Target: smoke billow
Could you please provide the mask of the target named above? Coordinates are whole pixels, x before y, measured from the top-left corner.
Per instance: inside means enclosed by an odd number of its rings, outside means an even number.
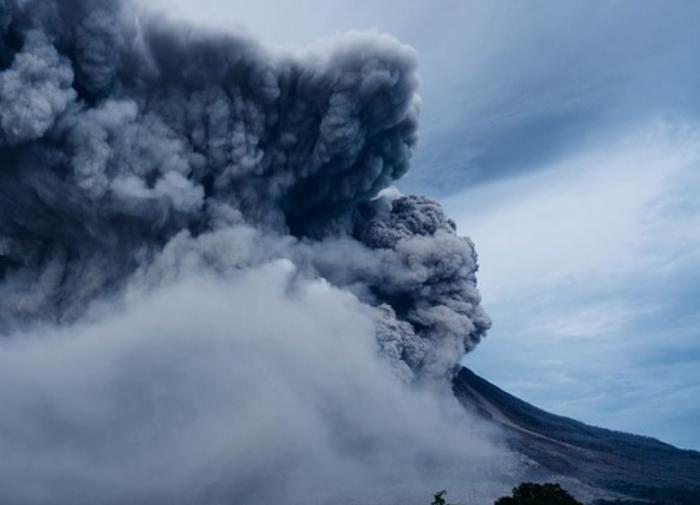
[[[0,399],[4,407],[0,419],[0,501],[12,503],[288,503],[337,500],[418,501],[442,482],[475,499],[494,493],[511,459],[440,394],[460,357],[476,345],[490,326],[476,287],[477,262],[473,246],[431,199],[382,192],[407,171],[416,139],[418,109],[416,55],[412,49],[383,34],[350,33],[296,55],[266,48],[245,36],[194,29],[138,12],[128,3],[103,0],[0,0],[0,332]]]

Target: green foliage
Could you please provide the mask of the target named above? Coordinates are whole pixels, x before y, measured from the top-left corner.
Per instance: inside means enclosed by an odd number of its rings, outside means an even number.
[[[558,484],[547,483],[547,484],[525,483],[513,489],[512,497],[502,497],[495,502],[495,505],[583,505],[578,501]]]

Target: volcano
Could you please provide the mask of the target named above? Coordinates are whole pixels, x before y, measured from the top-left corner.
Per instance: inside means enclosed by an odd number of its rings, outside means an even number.
[[[597,427],[544,411],[504,391],[463,366],[453,379],[453,392],[462,405],[470,412],[499,427],[506,435],[507,443],[513,451],[521,455],[530,466],[534,480],[554,474],[584,501],[598,505],[621,504],[696,505],[700,503],[700,452],[680,449],[656,439]]]
[[[548,414],[512,397],[464,368],[454,379],[454,394],[473,417],[464,412],[449,393],[455,365],[477,346],[492,326],[477,285],[477,248],[434,199],[401,193],[396,184],[409,170],[419,136],[418,51],[385,33],[352,31],[298,50],[269,46],[240,30],[209,30],[146,11],[128,0],[0,0],[0,455],[0,505],[183,505],[418,504],[437,489],[448,489],[464,505],[486,505],[523,480],[558,480],[587,503],[603,500],[653,500],[682,505],[699,503],[700,455],[649,439],[607,431]]]

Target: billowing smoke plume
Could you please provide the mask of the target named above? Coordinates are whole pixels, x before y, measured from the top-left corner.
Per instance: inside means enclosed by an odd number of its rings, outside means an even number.
[[[0,400],[12,414],[0,416],[0,450],[5,453],[0,490],[13,503],[219,503],[241,493],[236,503],[288,501],[327,479],[336,492],[383,489],[385,502],[410,493],[404,481],[418,478],[416,472],[456,482],[477,475],[494,476],[492,447],[446,421],[444,406],[418,393],[402,401],[401,387],[446,384],[461,355],[475,346],[489,327],[476,287],[476,256],[471,241],[457,236],[455,226],[431,199],[381,192],[407,171],[416,138],[418,106],[415,51],[385,35],[352,33],[297,55],[267,49],[244,36],[209,32],[138,14],[129,4],[108,0],[0,0],[0,330],[3,334]],[[276,476],[276,492],[259,489]],[[290,411],[283,420],[271,405]],[[29,474],[33,480],[23,487],[15,485]],[[184,493],[182,483],[198,483]]]
[[[387,36],[354,34],[342,37],[330,46],[300,57],[271,53],[247,38],[178,28],[158,20],[138,18],[122,2],[75,0],[56,2],[5,2],[2,11],[2,71],[0,75],[0,156],[3,162],[0,190],[0,266],[2,274],[2,324],[7,325],[46,316],[58,321],[73,321],[91,300],[120,287],[134,270],[151,262],[170,238],[185,230],[195,236],[244,222],[269,234],[317,244],[308,265],[323,264],[323,274],[341,286],[362,285],[361,298],[379,308],[382,345],[412,370],[444,373],[478,341],[490,324],[480,308],[475,283],[476,260],[471,243],[456,236],[454,226],[433,201],[412,197],[371,199],[406,171],[417,134],[416,54]],[[324,252],[324,242],[344,238],[354,243],[335,258]],[[278,255],[295,255],[292,245]]]

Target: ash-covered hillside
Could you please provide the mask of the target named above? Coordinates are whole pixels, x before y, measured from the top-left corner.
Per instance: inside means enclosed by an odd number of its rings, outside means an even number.
[[[508,433],[508,445],[531,460],[535,474],[539,471],[544,475],[551,473],[558,475],[559,479],[590,501],[607,492],[611,494],[605,499],[599,498],[598,503],[646,503],[655,503],[667,505],[689,505],[700,503],[700,452],[679,449],[656,439],[590,426],[572,419],[551,414],[535,407],[511,395],[480,377],[467,368],[461,368],[453,380],[454,394],[467,409],[500,426]]]

